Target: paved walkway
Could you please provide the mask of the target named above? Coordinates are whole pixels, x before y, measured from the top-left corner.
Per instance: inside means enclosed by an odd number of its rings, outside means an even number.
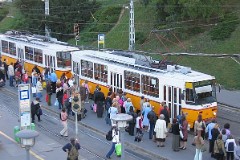
[[[146,131],[143,138],[143,142],[137,143],[139,142],[134,142],[134,137],[130,136],[125,133],[126,134],[125,139],[126,143],[131,147],[134,147],[140,150],[140,151],[150,153],[157,156],[168,159],[172,159],[173,160],[177,158],[181,160],[182,159],[193,159],[195,152],[195,148],[191,144],[193,137],[192,135],[189,135],[188,142],[187,150],[182,150],[179,152],[173,152],[171,148],[172,140],[172,136],[173,135],[169,134],[166,140],[165,147],[161,148],[162,147],[158,148],[155,143],[148,139],[148,134]],[[90,111],[90,106],[92,103],[90,102],[89,104],[85,104],[85,106],[88,110],[87,117],[80,122],[78,122],[89,128],[93,129],[98,132],[102,134],[104,136],[110,128],[110,126],[106,124],[104,118],[97,118],[96,113],[94,113],[91,109]],[[233,91],[221,90],[221,92],[217,94],[218,101],[222,103],[237,107],[239,107],[240,101],[240,92],[238,91]],[[52,106],[48,107],[45,101],[45,96],[43,96],[42,101],[42,105],[56,112],[60,112],[60,110],[56,107],[52,105]],[[203,156],[205,160],[211,160],[209,153],[205,152]],[[16,88],[13,88],[6,86],[6,88],[16,93]],[[52,99],[52,104],[54,104],[55,98],[55,94],[53,94]],[[106,148],[106,153],[108,150],[108,148]],[[208,143],[206,140],[206,144],[208,145]]]

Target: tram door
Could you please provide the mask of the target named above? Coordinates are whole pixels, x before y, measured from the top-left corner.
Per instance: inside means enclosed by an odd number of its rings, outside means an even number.
[[[18,60],[22,62],[24,61],[24,50],[20,48],[17,48],[18,52]]]
[[[123,77],[122,74],[121,74],[114,72],[110,72],[111,74],[110,84],[113,90],[113,92],[118,93],[119,90],[122,89],[122,84],[123,86],[122,81]]]
[[[173,119],[177,117],[177,115],[179,115],[181,111],[181,89],[173,86],[164,86],[164,100],[169,109],[170,121],[172,122]]]
[[[45,56],[45,66],[48,67],[49,67],[50,71],[50,73],[54,71],[55,71],[56,66],[55,61],[55,57],[54,56],[46,55]]]

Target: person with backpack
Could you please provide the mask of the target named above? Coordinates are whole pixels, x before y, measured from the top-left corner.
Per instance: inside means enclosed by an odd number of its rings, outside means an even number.
[[[226,156],[226,151],[224,145],[224,141],[222,139],[222,134],[219,134],[216,141],[214,143],[214,157],[218,160],[224,160]]]
[[[115,145],[120,142],[119,139],[119,130],[118,130],[116,125],[114,125],[111,130],[108,134],[111,133],[112,130],[112,145],[109,151],[106,155],[107,160],[108,159],[112,159],[111,158],[112,153],[115,151]]]
[[[110,114],[109,112],[108,114],[108,111],[112,104],[111,93],[108,93],[108,95],[105,100],[105,115],[106,113],[105,118],[106,124],[107,124],[111,125]]]
[[[227,160],[234,160],[234,151],[237,146],[235,140],[232,135],[229,135],[227,140],[226,141],[225,146],[227,154]]]
[[[40,107],[39,98],[37,97],[31,104],[31,113],[32,123],[35,123],[35,115],[37,115],[39,123],[41,121],[40,116],[42,115],[38,114]]]
[[[129,129],[128,133],[130,134],[128,135],[134,136],[134,130],[136,123],[137,114],[133,111],[133,106],[128,107],[130,108],[128,114],[132,116],[134,118],[130,121],[129,122],[129,128],[127,129]]]
[[[78,150],[82,149],[81,148],[81,147],[77,139],[73,138],[71,138],[70,141],[70,143],[67,143],[64,147],[63,145],[63,149],[62,147],[63,151],[67,153],[67,160],[78,160],[79,152]]]

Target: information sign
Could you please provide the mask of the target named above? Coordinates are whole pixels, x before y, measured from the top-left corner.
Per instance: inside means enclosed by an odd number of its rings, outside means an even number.
[[[30,84],[20,84],[18,87],[19,106],[20,125],[21,127],[19,128],[23,129],[31,125],[31,108],[30,104],[31,100],[30,91]]]

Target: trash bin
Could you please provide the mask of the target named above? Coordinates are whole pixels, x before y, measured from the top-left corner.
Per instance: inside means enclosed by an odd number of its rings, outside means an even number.
[[[15,126],[14,129],[14,133],[15,141],[18,143],[20,143],[20,138],[16,137],[16,132],[17,134],[20,130],[20,127],[19,126]]]

